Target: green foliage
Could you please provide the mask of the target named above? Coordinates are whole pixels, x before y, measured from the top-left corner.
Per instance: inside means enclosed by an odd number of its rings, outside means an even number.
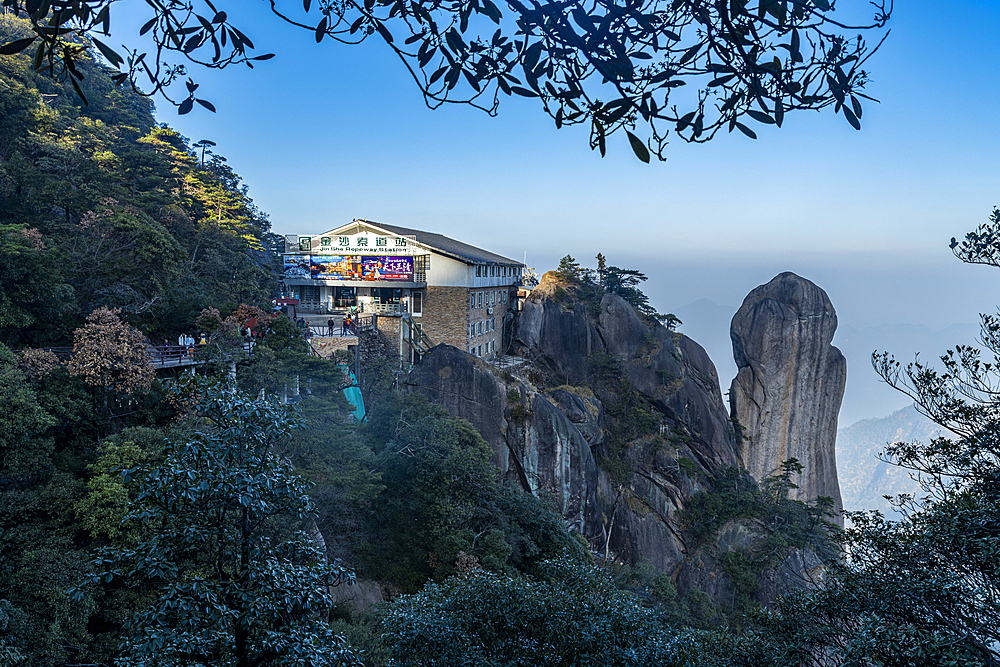
[[[110,437],[103,441],[98,449],[99,459],[89,467],[93,475],[87,482],[88,495],[77,504],[76,511],[81,523],[81,527],[93,536],[113,540],[122,535],[123,524],[129,511],[130,487],[122,477],[121,471],[152,463],[161,459],[163,454],[163,434],[159,430],[142,427],[132,427]]]
[[[460,552],[472,557],[485,569],[496,572],[533,571],[542,560],[565,552],[580,560],[588,559],[586,546],[567,529],[560,515],[540,499],[518,490],[499,486],[499,470],[492,462],[493,452],[467,421],[456,418],[417,395],[392,395],[372,412],[363,431],[374,452],[384,489],[372,500],[361,533],[355,537],[359,566],[368,574],[389,579],[407,591],[415,591],[430,578],[442,578],[455,572]]]
[[[403,666],[474,664],[485,667],[505,665],[564,666],[587,664],[618,665],[645,665],[662,656],[664,647],[670,643],[670,634],[653,612],[643,609],[629,594],[619,590],[601,569],[564,559],[545,562],[537,579],[475,570],[439,584],[429,584],[419,593],[398,599],[383,625],[395,664]]]
[[[585,275],[584,270],[572,256],[566,254],[560,261],[557,267],[556,272],[560,278],[569,281],[578,281]]]
[[[208,306],[227,312],[241,302],[258,303],[270,297],[273,280],[271,260],[260,251],[270,224],[250,200],[238,176],[220,159],[199,166],[185,137],[155,123],[149,102],[126,89],[116,88],[105,69],[86,57],[81,63],[82,87],[91,104],[84,106],[69,81],[57,82],[34,71],[29,54],[0,55],[0,248],[0,275],[6,291],[0,298],[0,341],[20,346],[65,345],[82,317],[101,306],[121,308],[127,320],[158,342],[182,328],[190,330],[198,314]],[[0,43],[31,33],[28,22],[7,14],[0,16]]]
[[[145,590],[146,606],[130,619],[123,650],[132,664],[156,666],[216,663],[237,665],[318,664],[343,665],[361,664],[357,656],[317,615],[334,606],[324,587],[353,577],[351,572],[326,562],[325,556],[305,531],[315,519],[315,509],[307,494],[307,485],[274,450],[297,421],[279,406],[202,383],[193,397],[195,423],[185,439],[169,444],[163,465],[134,467],[123,472],[124,483],[136,482],[137,491],[124,525],[144,535],[135,545],[104,550],[96,561],[92,585],[128,585]]]
[[[58,319],[72,311],[74,293],[68,285],[52,278],[58,276],[57,265],[59,259],[55,251],[44,243],[40,232],[20,224],[0,225],[0,283],[5,287],[0,292],[0,341],[10,344],[21,344],[33,340],[49,340],[51,329],[60,329],[57,325]]]
[[[830,538],[833,525],[826,520],[832,513],[832,501],[822,498],[813,505],[788,498],[790,490],[797,488],[791,478],[802,471],[802,467],[795,458],[782,463],[782,473],[759,484],[744,470],[729,466],[720,471],[711,482],[711,489],[699,493],[692,497],[683,517],[684,523],[699,544],[714,536],[725,523],[738,519],[757,519],[789,545],[799,548],[813,548],[822,558],[832,559],[837,555]]]
[[[366,560],[372,569],[397,582],[406,590],[416,590],[428,577],[450,575],[460,551],[473,555],[493,570],[502,569],[510,552],[496,517],[499,471],[491,462],[492,451],[471,425],[414,396],[399,397],[370,418],[369,440],[378,458],[385,490],[373,503],[370,529],[373,534]]]
[[[544,561],[536,576],[498,574],[476,569],[438,583],[427,584],[421,592],[398,599],[383,622],[384,640],[398,666],[475,665],[482,667],[567,667],[581,665],[607,665],[613,667],[657,665],[703,667],[765,667],[772,664],[768,646],[753,635],[737,637],[723,633],[672,629],[659,612],[642,605],[639,599],[617,587],[606,571],[566,558]]]
[[[83,491],[78,480],[57,462],[60,450],[49,432],[58,422],[38,400],[36,386],[17,368],[17,360],[9,350],[0,345],[0,411],[6,416],[0,423],[0,627],[0,655],[21,655],[25,666],[40,667],[69,661],[76,650],[89,644],[87,625],[95,602],[89,596],[73,602],[65,590],[86,573],[87,555],[75,540],[73,505]]]
[[[554,505],[554,499],[546,496],[539,497],[505,485],[500,491],[498,505],[503,517],[502,523],[506,542],[510,546],[509,567],[521,573],[538,574],[544,561],[557,555],[562,555],[580,563],[589,562],[589,546],[584,538],[577,533],[571,533]]]

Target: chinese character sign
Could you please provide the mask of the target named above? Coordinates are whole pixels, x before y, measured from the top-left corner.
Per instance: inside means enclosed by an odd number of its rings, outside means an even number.
[[[412,257],[377,256],[364,258],[362,262],[362,271],[363,279],[367,281],[401,281],[412,282],[414,278],[414,265]]]
[[[289,254],[284,256],[284,265],[283,278],[308,279],[330,281],[394,281],[413,282],[415,258],[406,256],[380,256],[317,254],[310,255],[298,254]]]

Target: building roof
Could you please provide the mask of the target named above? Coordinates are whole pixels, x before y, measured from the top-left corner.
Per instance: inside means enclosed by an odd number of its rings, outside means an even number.
[[[356,220],[350,224],[365,224],[378,229],[384,230],[398,236],[408,237],[423,245],[428,246],[441,253],[467,263],[494,263],[524,266],[521,262],[498,255],[440,234],[411,229],[402,227],[364,220]],[[350,225],[343,225],[339,230]]]

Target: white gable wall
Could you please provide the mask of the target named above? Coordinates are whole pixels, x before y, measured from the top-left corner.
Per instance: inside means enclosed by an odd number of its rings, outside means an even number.
[[[427,272],[427,281],[428,285],[462,287],[472,287],[475,274],[475,267],[448,257],[435,253],[431,250],[430,266]]]

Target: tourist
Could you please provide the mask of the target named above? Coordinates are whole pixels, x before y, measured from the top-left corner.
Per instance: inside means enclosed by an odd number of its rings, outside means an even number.
[[[334,320],[332,317],[327,320],[327,335],[332,337],[335,324]]]
[[[207,345],[208,341],[205,333],[201,332],[199,337],[198,344],[201,345]]]
[[[342,337],[347,336],[348,329],[351,323],[351,317],[346,315],[342,322]]]

